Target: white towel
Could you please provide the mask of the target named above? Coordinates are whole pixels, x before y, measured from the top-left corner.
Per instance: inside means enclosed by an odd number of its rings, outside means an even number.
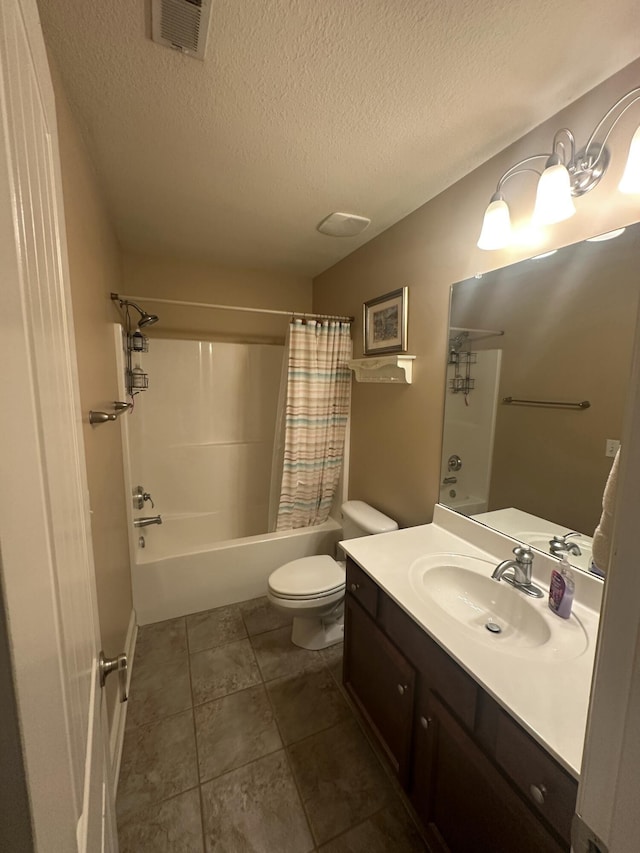
[[[613,524],[613,515],[616,492],[620,449],[618,449],[603,492],[602,511],[599,523],[594,532],[592,548],[592,559],[596,569],[602,574],[606,574],[609,566],[611,547],[611,539]]]

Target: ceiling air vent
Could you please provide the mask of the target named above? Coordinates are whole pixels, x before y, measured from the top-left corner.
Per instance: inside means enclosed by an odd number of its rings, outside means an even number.
[[[205,55],[207,34],[211,10],[211,0],[152,0],[151,8],[152,24],[152,40],[156,42],[180,51],[190,56],[203,60]]]

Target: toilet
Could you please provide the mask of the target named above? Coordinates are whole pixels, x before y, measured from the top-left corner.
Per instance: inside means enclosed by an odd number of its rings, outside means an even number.
[[[305,649],[316,650],[326,648],[342,641],[344,630],[345,561],[334,559],[327,555],[317,555],[291,561],[278,568],[270,575],[268,583],[268,599],[276,609],[293,617],[292,642]],[[396,522],[364,502],[355,500],[342,504],[343,540],[398,530]]]

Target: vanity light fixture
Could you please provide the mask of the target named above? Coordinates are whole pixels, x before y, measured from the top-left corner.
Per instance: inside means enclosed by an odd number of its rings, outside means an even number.
[[[509,209],[503,194],[504,184],[516,175],[531,171],[539,176],[535,206],[532,219],[535,225],[549,225],[567,219],[576,212],[573,198],[582,196],[596,186],[607,170],[610,158],[606,144],[612,131],[629,108],[640,101],[640,86],[625,94],[612,106],[598,123],[583,148],[576,152],[575,137],[569,128],[562,128],[554,135],[551,152],[526,157],[507,169],[498,181],[496,189],[485,212],[481,233],[477,244],[480,249],[491,250],[504,248],[511,243],[511,225]],[[640,193],[640,126],[633,135],[623,176],[618,187],[621,192],[629,194]],[[545,160],[543,171],[529,164],[537,160]],[[601,133],[602,141],[595,141]]]

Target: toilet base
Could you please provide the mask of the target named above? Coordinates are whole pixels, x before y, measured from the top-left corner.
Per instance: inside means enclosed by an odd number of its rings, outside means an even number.
[[[294,617],[291,638],[292,642],[299,647],[310,650],[320,650],[342,642],[344,634],[344,609],[342,601],[338,608],[330,614],[326,616],[308,618],[298,616]]]

